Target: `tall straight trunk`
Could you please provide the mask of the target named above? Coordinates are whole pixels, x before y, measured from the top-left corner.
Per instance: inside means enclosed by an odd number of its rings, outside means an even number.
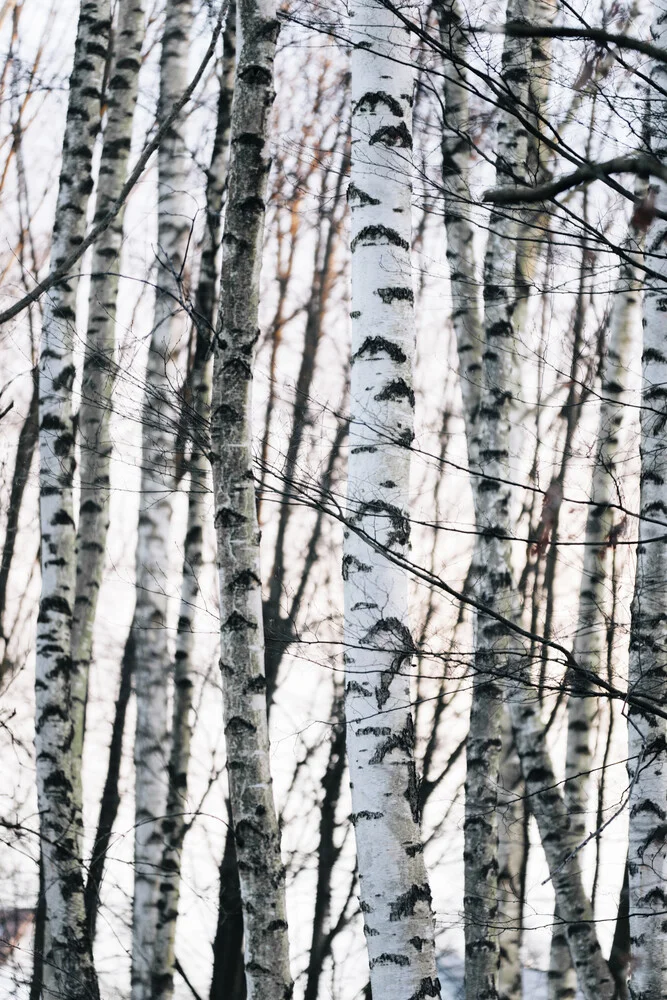
[[[352,114],[351,177],[348,198],[351,210],[352,356],[347,511],[350,526],[345,532],[344,549],[347,743],[361,896],[373,996],[406,1000],[441,995],[435,964],[433,915],[421,839],[410,692],[410,668],[414,647],[408,621],[408,575],[375,547],[380,545],[399,555],[408,551],[410,533],[409,483],[414,403],[412,372],[415,342],[411,256],[412,67],[393,58],[408,46],[409,36],[396,16],[374,0],[358,0],[350,10]]]
[[[239,0],[237,7],[238,54],[232,113],[228,197],[223,242],[220,310],[215,338],[211,440],[220,599],[220,634],[224,724],[232,817],[243,907],[246,981],[248,1000],[284,1000],[291,995],[287,925],[285,917],[285,876],[280,851],[280,834],[272,791],[266,697],[259,538],[252,456],[252,381],[258,331],[259,284],[269,160],[268,137],[270,113],[274,97],[273,66],[279,25],[274,1]]]
[[[591,505],[588,513],[584,543],[584,563],[580,586],[578,620],[573,652],[578,663],[592,674],[602,675],[605,664],[606,623],[609,609],[609,578],[607,570],[615,532],[618,528],[619,516],[611,505],[618,502],[618,474],[617,465],[621,443],[620,432],[628,395],[626,384],[632,349],[633,321],[637,318],[641,300],[637,268],[625,259],[621,264],[612,306],[608,347],[601,380],[601,399],[591,491]],[[564,794],[571,820],[572,837],[582,843],[587,834],[586,817],[589,812],[590,776],[593,758],[593,723],[598,710],[598,699],[586,696],[586,686],[576,674],[571,678],[572,692],[568,700],[568,726]],[[576,992],[576,976],[563,926],[556,919],[552,939],[549,978],[549,993],[551,1000],[574,1000]],[[632,229],[622,247],[628,256],[638,249],[643,235]]]
[[[512,615],[511,537],[513,533],[511,502],[511,421],[517,364],[515,323],[516,291],[513,280],[516,265],[513,247],[519,231],[518,220],[509,213],[491,213],[484,269],[484,318],[480,402],[473,453],[481,476],[474,492],[476,524],[478,531],[473,572],[476,594],[481,602],[511,619]],[[476,620],[475,657],[467,753],[464,862],[465,866],[464,904],[466,949],[466,1000],[491,1000],[498,996],[498,834],[497,809],[502,728],[502,676],[507,673],[510,639],[494,619],[479,613]],[[503,98],[497,129],[496,177],[500,183],[524,174],[528,142],[525,129],[512,113],[514,106],[525,107],[528,101],[530,48],[526,41],[506,37],[502,65]],[[530,17],[524,4],[509,2],[507,20],[524,20]]]
[[[225,67],[220,85],[216,131],[206,191],[207,217],[201,256],[201,267],[195,301],[196,346],[192,377],[193,397],[190,434],[192,449],[188,465],[190,476],[188,511],[184,553],[180,611],[177,631],[174,671],[174,693],[167,805],[162,827],[163,855],[160,876],[157,931],[152,977],[153,987],[152,1000],[171,1000],[174,988],[175,936],[180,892],[182,852],[187,828],[187,785],[192,729],[193,658],[195,647],[194,621],[199,593],[199,573],[204,557],[204,527],[209,506],[207,436],[210,414],[212,366],[211,347],[215,318],[217,277],[216,259],[220,243],[221,213],[228,154],[234,67],[234,31],[228,28],[224,39],[231,40],[230,51],[225,51]],[[233,6],[227,17],[235,18]]]
[[[81,818],[76,809],[73,795],[77,781],[69,752],[73,735],[71,709],[72,627],[75,593],[75,531],[73,503],[74,433],[72,414],[72,386],[75,374],[73,352],[77,278],[76,272],[56,285],[45,302],[39,368],[40,519],[42,584],[37,630],[35,694],[36,698],[35,738],[38,800],[47,921],[44,963],[44,996],[50,1000],[96,1000],[99,994],[85,918],[80,847]],[[100,119],[100,90],[109,32],[109,9],[104,0],[84,0],[80,10],[70,88],[50,265],[52,273],[81,241],[85,232],[87,201],[92,188],[91,159]]]
[[[644,337],[642,361],[640,516],[656,519],[659,523],[640,519],[636,578],[631,617],[629,685],[632,692],[662,707],[667,701],[667,546],[664,525],[667,508],[667,453],[665,449],[665,427],[667,423],[667,350],[664,319],[666,310],[664,249],[667,224],[663,218],[653,220],[646,237],[647,264],[654,272],[646,280],[644,303]],[[667,897],[667,732],[665,720],[631,706],[628,713],[628,757],[630,821],[628,863],[632,975],[629,983],[631,1000],[650,1000],[667,995],[667,935],[664,928]],[[654,60],[650,78],[656,89],[649,94],[648,140],[655,155],[665,161],[666,66]],[[653,5],[652,38],[659,47],[667,44],[667,4],[658,0]],[[655,206],[664,213],[667,203],[667,186],[664,181],[655,181]]]
[[[72,754],[75,779],[75,802],[78,809],[82,809],[81,767],[89,670],[92,654],[94,621],[105,562],[107,533],[109,524],[111,441],[109,432],[115,376],[115,324],[123,224],[122,211],[93,247],[88,321],[79,416],[79,428],[81,448],[80,471],[81,487],[77,538],[76,593],[72,632],[72,712],[74,727]],[[115,32],[113,60],[108,89],[108,115],[100,161],[95,222],[104,216],[119,195],[127,173],[144,31],[144,18],[141,0],[121,0]]]
[[[135,884],[133,902],[132,967],[132,1000],[148,1000],[151,994],[151,979],[156,931],[159,870],[162,859],[162,841],[159,818],[164,815],[167,794],[166,763],[167,697],[171,663],[166,624],[170,525],[175,477],[175,446],[177,419],[175,400],[175,354],[184,326],[178,305],[192,214],[187,197],[189,157],[184,138],[184,117],[176,120],[158,149],[158,252],[154,322],[148,356],[142,428],[142,461],[136,567],[137,594],[133,625],[135,644],[137,718],[134,753],[135,767]],[[161,122],[187,87],[187,73],[192,7],[191,0],[168,0],[162,44],[158,117]]]

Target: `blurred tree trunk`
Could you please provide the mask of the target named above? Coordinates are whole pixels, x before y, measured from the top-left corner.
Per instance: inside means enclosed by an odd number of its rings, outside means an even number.
[[[181,306],[192,211],[187,197],[190,156],[184,139],[185,123],[183,115],[174,122],[158,149],[158,242],[155,310],[147,364],[142,427],[142,460],[136,566],[136,604],[132,626],[135,646],[136,732],[134,749],[135,769],[135,882],[133,902],[132,1000],[149,1000],[157,923],[157,903],[162,851],[160,820],[166,809],[168,751],[166,746],[168,689],[171,669],[167,622],[170,523],[175,476],[175,449],[177,426],[175,357],[184,328]],[[186,88],[192,9],[191,0],[167,0],[160,66],[159,122],[163,120]]]
[[[231,4],[227,14],[229,22],[224,38],[224,67],[220,82],[216,130],[206,188],[206,223],[201,251],[201,265],[194,306],[195,354],[192,375],[192,410],[187,419],[192,450],[187,465],[190,475],[187,522],[182,577],[181,602],[177,630],[174,672],[174,691],[167,805],[162,827],[163,852],[159,890],[157,932],[152,975],[152,1000],[171,1000],[173,995],[176,927],[180,892],[182,851],[189,823],[187,817],[187,786],[192,728],[193,658],[195,651],[195,616],[200,591],[199,574],[204,555],[204,532],[210,500],[209,483],[208,432],[210,416],[212,364],[212,337],[215,321],[217,277],[216,262],[220,244],[222,202],[227,172],[235,59],[235,6]]]

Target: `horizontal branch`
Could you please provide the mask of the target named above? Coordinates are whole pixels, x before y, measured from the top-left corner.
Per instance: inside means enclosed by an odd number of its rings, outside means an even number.
[[[527,186],[505,186],[489,189],[482,194],[482,202],[495,204],[532,203],[550,200],[560,193],[595,180],[606,180],[610,175],[618,173],[633,173],[644,176],[653,175],[667,182],[667,167],[654,157],[644,154],[634,154],[614,158],[597,164],[584,164],[572,172],[535,187]]]
[[[98,222],[94,225],[80,245],[55,269],[30,292],[9,308],[0,313],[0,325],[13,319],[59,282],[63,280],[88,249],[111,224],[121,211],[128,196],[140,178],[149,160],[191,97],[200,81],[207,66],[214,54],[218,38],[221,32],[228,8],[229,0],[224,0],[205,55],[190,83],[157,130],[152,140],[145,146],[118,197]]]
[[[569,27],[545,25],[534,25],[517,22],[510,22],[497,26],[471,26],[468,30],[474,33],[483,33],[505,34],[514,37],[576,39],[589,40],[604,45],[613,45],[640,53],[661,62],[667,63],[667,50],[648,42],[619,33],[609,32],[602,28],[586,27]]]

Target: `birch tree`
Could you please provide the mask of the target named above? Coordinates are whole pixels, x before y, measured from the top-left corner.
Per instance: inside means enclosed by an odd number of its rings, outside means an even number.
[[[441,995],[436,973],[431,895],[423,856],[414,754],[414,731],[410,703],[410,665],[414,651],[408,617],[408,576],[377,549],[377,544],[399,554],[409,550],[409,480],[414,404],[412,368],[415,345],[411,259],[412,77],[408,33],[395,14],[373,0],[357,0],[350,11],[352,112],[351,177],[348,198],[351,210],[352,348],[347,514],[352,527],[345,531],[344,549],[347,743],[361,897],[373,995],[407,1000]]]
[[[667,701],[667,668],[665,623],[667,612],[667,554],[664,521],[667,510],[667,462],[664,445],[666,410],[667,353],[665,349],[664,313],[667,306],[664,289],[664,243],[667,226],[664,218],[653,218],[646,239],[647,263],[652,269],[645,284],[642,371],[640,514],[636,577],[632,611],[629,671],[629,690],[660,707]],[[665,908],[667,885],[667,855],[665,814],[667,806],[667,734],[665,722],[648,710],[631,707],[628,713],[628,756],[630,825],[628,863],[632,971],[629,984],[631,1000],[647,1000],[667,994],[667,937],[665,933]],[[664,164],[665,160],[665,64],[656,60],[652,64],[648,124],[650,149]],[[659,0],[653,6],[652,41],[662,48],[667,44],[667,7]],[[664,213],[667,206],[667,184],[662,179],[654,183],[652,192],[656,209]]]
[[[81,448],[80,473],[81,487],[76,545],[76,593],[72,632],[72,703],[74,738],[72,749],[77,809],[82,809],[82,791],[80,783],[89,670],[93,648],[93,630],[98,597],[105,565],[106,541],[109,525],[111,443],[110,428],[113,390],[115,383],[115,328],[123,221],[122,211],[94,245],[91,266],[91,287],[79,417]],[[144,25],[143,7],[140,0],[121,0],[115,30],[115,48],[108,86],[108,115],[100,161],[95,220],[102,218],[119,196],[127,171],[137,93]]]
[[[166,811],[166,762],[167,700],[171,658],[168,646],[167,617],[168,548],[175,476],[175,443],[177,422],[175,406],[175,356],[184,325],[179,303],[192,215],[187,200],[189,157],[184,138],[184,118],[175,121],[158,149],[158,233],[156,294],[153,327],[149,348],[142,425],[142,463],[136,565],[136,606],[133,621],[137,714],[134,750],[135,770],[135,884],[133,901],[132,1000],[148,1000],[151,995],[151,975],[156,934],[158,883],[162,852],[159,819]],[[158,119],[162,121],[186,89],[190,30],[192,15],[191,0],[168,0],[162,39]]]
[[[207,441],[210,412],[212,367],[212,337],[217,299],[217,255],[220,243],[221,215],[228,154],[235,56],[234,31],[235,9],[233,3],[226,16],[232,20],[225,33],[224,69],[220,81],[216,130],[206,188],[206,223],[201,251],[201,266],[194,305],[195,353],[192,375],[192,411],[188,417],[192,446],[188,464],[190,478],[180,607],[174,664],[174,691],[167,805],[162,827],[164,848],[159,889],[157,931],[152,974],[152,1000],[172,1000],[176,928],[180,891],[182,851],[189,823],[187,817],[188,772],[192,731],[193,660],[196,646],[195,616],[200,590],[199,576],[204,557],[204,536],[209,500],[209,467]]]
[[[220,603],[220,635],[224,725],[232,819],[240,881],[245,937],[245,968],[248,1000],[286,1000],[291,994],[283,864],[280,852],[280,833],[273,799],[270,769],[258,528],[252,457],[252,376],[257,338],[259,283],[268,171],[270,166],[268,142],[269,117],[274,96],[273,67],[278,29],[277,12],[273,0],[241,0],[237,5],[237,60],[232,111],[228,195],[223,241],[220,309],[215,337],[211,440]]]
[[[44,996],[51,998],[98,1000],[99,993],[85,917],[80,846],[81,818],[76,809],[75,792],[79,777],[73,772],[70,751],[72,739],[72,629],[75,595],[75,529],[73,504],[74,432],[72,413],[72,386],[75,374],[73,352],[75,331],[77,274],[73,273],[53,288],[44,307],[39,368],[40,521],[42,582],[37,631],[35,690],[36,703],[35,736],[38,799],[47,921],[44,969]],[[110,23],[109,8],[103,0],[84,0],[80,10],[70,88],[50,265],[53,273],[84,236],[88,196],[92,188],[91,166],[93,147],[100,120],[100,90]]]
[[[611,309],[609,339],[600,388],[601,400],[591,487],[591,505],[588,513],[584,542],[584,562],[580,586],[577,630],[573,645],[573,653],[579,665],[593,675],[602,676],[604,666],[606,623],[609,606],[609,555],[622,519],[614,505],[618,503],[619,452],[622,443],[621,430],[628,397],[627,380],[631,357],[633,332],[641,305],[640,278],[633,259],[641,245],[643,234],[632,226],[622,248],[625,259],[621,261]],[[593,758],[594,720],[599,708],[598,700],[591,697],[580,675],[574,674],[571,679],[572,690],[568,700],[568,723],[564,795],[571,821],[572,837],[579,843],[583,843],[587,834],[586,822]],[[556,914],[552,943],[548,990],[553,1000],[576,994],[576,976],[564,930]]]

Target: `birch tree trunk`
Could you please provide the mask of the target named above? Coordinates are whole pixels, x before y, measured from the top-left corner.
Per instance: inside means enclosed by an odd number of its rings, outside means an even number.
[[[81,448],[80,470],[81,488],[77,536],[76,593],[72,631],[72,712],[75,733],[72,748],[76,808],[82,809],[81,768],[89,671],[93,646],[93,631],[98,596],[104,570],[109,519],[111,442],[109,431],[115,375],[115,323],[123,226],[122,211],[94,245],[91,266],[91,287],[79,417]],[[119,195],[126,176],[138,86],[144,18],[141,0],[121,0],[115,34],[115,50],[108,89],[108,112],[100,163],[95,222],[104,216]]]
[[[482,603],[509,618],[513,617],[511,560],[512,512],[510,449],[512,403],[515,395],[516,353],[516,331],[513,320],[516,304],[514,244],[518,233],[518,221],[509,213],[491,213],[484,269],[484,327],[479,414],[474,451],[481,475],[474,493],[478,537],[472,574],[476,594]],[[478,614],[476,622],[474,675],[467,752],[464,865],[465,873],[466,997],[470,1000],[491,1000],[497,996],[499,956],[497,923],[498,909],[498,839],[497,806],[502,724],[502,678],[507,672],[510,638],[494,619]],[[525,128],[512,114],[514,106],[525,107],[529,91],[530,46],[525,41],[506,37],[503,53],[502,78],[504,92],[498,125],[496,174],[498,183],[523,175],[526,167],[527,139]],[[509,2],[506,20],[526,20],[530,15],[524,4]]]
[[[195,643],[194,621],[199,593],[199,571],[203,561],[204,528],[209,502],[208,430],[210,415],[212,368],[212,333],[215,321],[217,275],[216,260],[220,242],[222,204],[228,154],[234,67],[234,44],[230,53],[225,51],[225,71],[221,80],[216,131],[207,185],[207,221],[201,253],[201,266],[195,303],[196,345],[192,377],[193,391],[193,409],[190,417],[192,450],[188,465],[190,474],[188,513],[184,552],[181,602],[176,641],[174,673],[174,695],[167,805],[162,827],[164,849],[160,876],[157,930],[152,979],[153,985],[152,1000],[171,1000],[174,988],[175,937],[180,892],[182,851],[187,828],[187,787],[192,725],[193,658]],[[227,16],[234,18],[236,13],[232,7]],[[229,29],[225,34],[226,43],[230,34]]]
[[[640,520],[635,589],[632,607],[629,674],[629,690],[662,707],[667,701],[667,544],[664,523],[667,507],[667,455],[665,449],[665,427],[667,420],[667,355],[664,318],[666,309],[664,249],[667,224],[663,218],[652,221],[646,239],[647,263],[654,271],[647,279],[644,300],[644,336],[642,371],[640,515],[659,521]],[[628,864],[632,972],[629,985],[631,1000],[650,1000],[667,996],[667,935],[665,931],[665,913],[667,898],[667,734],[665,720],[631,706],[628,713],[628,771],[630,779],[630,822]],[[665,161],[666,116],[665,85],[667,78],[665,65],[654,60],[651,73],[652,90],[649,102],[649,138],[653,153]],[[653,6],[652,39],[659,46],[667,45],[667,6],[659,0]],[[655,206],[664,213],[667,206],[667,186],[664,181],[655,181]]]
[[[572,856],[577,845],[567,807],[560,792],[546,743],[545,727],[540,717],[539,706],[531,689],[528,670],[519,672],[519,683],[510,703],[511,718],[526,787],[546,857],[556,898],[556,907],[562,922],[579,983],[586,1000],[612,1000],[615,989],[613,980],[597,939],[593,911],[583,887],[578,854]]]
[[[55,286],[45,301],[39,369],[40,520],[42,585],[37,630],[35,695],[36,699],[35,739],[38,800],[47,921],[44,969],[44,996],[50,1000],[97,1000],[99,993],[85,917],[80,849],[81,818],[75,806],[74,793],[78,778],[73,772],[70,749],[73,733],[71,710],[72,628],[75,594],[75,531],[72,488],[75,462],[71,391],[75,373],[73,354],[77,277],[76,272]],[[100,90],[110,23],[108,4],[101,0],[84,0],[80,9],[70,89],[50,265],[52,273],[82,239],[85,232],[87,201],[92,188],[91,165],[93,147],[100,120]]]
[[[414,403],[412,368],[415,345],[411,259],[412,68],[392,58],[409,49],[409,36],[394,14],[374,0],[356,0],[350,11],[352,111],[351,176],[348,198],[351,210],[352,357],[347,516],[354,528],[346,529],[344,547],[347,743],[361,896],[373,996],[407,1000],[441,995],[436,973],[431,898],[421,842],[410,694],[410,665],[414,650],[408,619],[408,576],[362,537],[401,555],[409,549],[409,481]]]
[[[292,991],[285,910],[285,877],[280,851],[280,834],[272,792],[266,700],[259,541],[252,459],[252,378],[258,330],[259,283],[268,173],[270,165],[268,142],[269,117],[274,96],[273,63],[279,26],[274,0],[239,0],[237,7],[237,60],[231,130],[228,201],[224,228],[220,309],[215,339],[211,453],[214,483],[220,598],[223,711],[231,805],[243,907],[247,1000],[287,1000]]]
[[[636,267],[625,259],[621,264],[612,307],[608,348],[601,383],[601,399],[591,493],[584,544],[584,564],[580,586],[578,620],[573,652],[578,663],[592,674],[601,675],[604,669],[606,625],[609,602],[609,583],[607,565],[615,528],[619,521],[618,513],[611,505],[618,502],[618,478],[617,463],[620,445],[620,432],[628,395],[626,385],[632,349],[633,322],[637,317],[641,299],[639,278]],[[593,760],[593,723],[598,710],[598,699],[587,696],[586,686],[576,674],[571,677],[572,693],[568,700],[568,726],[564,794],[571,822],[571,833],[575,842],[583,842],[587,834],[586,816],[589,812],[590,773]],[[564,930],[556,918],[552,939],[549,976],[549,1000],[574,1000],[576,993],[576,976]],[[622,248],[628,256],[639,249],[643,235],[632,229]]]
[[[187,198],[189,159],[184,138],[184,120],[181,116],[172,126],[158,150],[158,260],[154,323],[149,349],[142,426],[142,463],[137,550],[137,597],[134,618],[137,716],[134,753],[135,765],[135,885],[133,901],[132,1000],[149,1000],[157,921],[158,877],[163,854],[159,819],[166,809],[166,766],[167,694],[171,660],[166,625],[169,534],[175,478],[175,444],[177,421],[174,390],[176,380],[174,357],[184,325],[178,302],[192,215]],[[188,85],[187,72],[192,7],[191,0],[168,0],[162,45],[158,118],[162,121]]]

